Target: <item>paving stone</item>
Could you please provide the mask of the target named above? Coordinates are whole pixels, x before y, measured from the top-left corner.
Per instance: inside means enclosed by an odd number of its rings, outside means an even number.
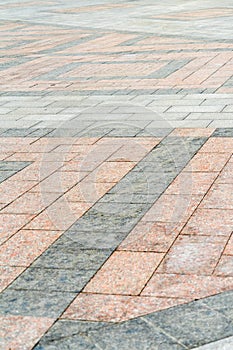
[[[152,137],[150,136],[159,137],[163,137],[168,135],[173,129],[171,128],[152,128],[154,129],[150,128],[149,129],[145,128],[136,135],[139,137]]]
[[[86,231],[90,232],[91,231],[100,232],[98,231],[107,232],[129,232],[132,227],[136,224],[145,213],[148,209],[148,206],[144,204],[137,204],[125,205],[121,203],[114,204],[110,207],[108,203],[99,203],[92,207],[85,216],[84,216],[76,223],[71,227],[77,230]]]
[[[77,271],[81,271],[96,270],[96,266],[102,265],[103,262],[108,258],[111,253],[111,250],[95,249],[80,249],[79,242],[76,242],[76,240],[72,240],[71,236],[68,232],[68,237],[66,237],[66,234],[63,236],[52,245],[34,262],[33,267],[49,268],[62,269],[77,269]]]
[[[74,298],[76,295],[76,293],[64,292],[48,292],[29,290],[23,290],[6,289],[0,296],[0,315],[14,315],[27,316],[42,317],[57,318]]]
[[[88,332],[93,329],[101,331],[107,324],[103,323],[90,322],[74,321],[64,320],[60,320],[54,324],[54,325],[44,336],[39,343],[35,348],[35,350],[50,349],[48,350],[61,349],[68,349],[77,347],[81,350],[97,350],[98,348],[92,338],[88,336]]]
[[[14,128],[9,128],[7,129],[2,133],[2,137],[25,137],[29,135],[33,132],[34,129],[32,128],[24,128],[20,129]]]
[[[23,169],[32,163],[30,162],[21,162],[3,161],[5,162],[0,162],[0,171],[14,171],[16,172]]]
[[[233,337],[227,337],[229,338],[222,339],[216,342],[212,342],[203,346],[193,349],[195,350],[227,350],[231,350],[231,349],[233,345]]]
[[[71,228],[70,230],[65,233],[66,237],[75,242],[79,248],[80,249],[101,249],[114,250],[122,241],[126,236],[128,234],[124,232],[93,232],[95,231],[87,232],[88,231],[82,232],[74,228]]]
[[[214,128],[233,128],[233,123],[232,119],[227,119],[223,120],[213,120],[209,125],[209,127]]]
[[[3,209],[0,218],[0,238],[6,248],[1,259],[13,265],[2,268],[4,280],[1,307],[4,327],[11,326],[3,335],[7,342],[4,348],[66,349],[190,349],[211,343],[222,350],[219,340],[232,335],[232,292],[220,293],[232,287],[232,237],[231,212],[232,190],[231,169],[232,145],[229,141],[233,134],[231,117],[233,104],[232,63],[232,10],[228,0],[222,0],[220,8],[218,3],[188,2],[182,5],[177,1],[167,0],[166,5],[146,0],[142,3],[105,1],[101,4],[93,0],[82,6],[71,0],[64,7],[56,0],[48,4],[36,1],[32,4],[25,2],[19,5],[6,0],[1,15],[1,74],[0,111],[1,159],[8,162],[0,162],[1,197],[0,208],[16,196],[23,198]],[[46,155],[46,175],[51,170],[53,161],[66,147],[69,138],[84,140],[88,137],[119,139],[125,136],[126,148],[132,137],[148,143],[142,147],[152,151],[112,188],[113,183],[104,183],[108,178],[107,174],[100,175],[102,199],[88,211],[92,203],[68,201],[67,206],[76,212],[71,221],[67,219],[67,212],[62,210],[59,201],[51,209],[64,228],[74,225],[61,236],[62,231],[53,233],[48,210],[33,219],[33,214],[22,219],[25,211],[37,213],[42,208],[34,191],[27,195],[20,193],[25,188],[22,182],[39,180],[37,168],[21,170],[29,159],[38,165],[44,141],[62,145]],[[134,293],[140,289],[130,273],[134,271],[135,278],[142,278],[147,270],[154,275],[140,296],[128,296],[127,310],[123,312],[120,304],[103,303],[112,295],[93,294],[102,301],[103,311],[111,322],[111,313],[126,319],[180,303],[185,305],[125,322],[108,324],[59,320],[48,330],[97,270],[115,254],[122,258],[118,260],[119,284]],[[185,167],[199,179],[191,192],[185,187],[180,195],[174,183],[167,192],[162,194]],[[162,274],[155,271],[159,258],[168,253],[158,270],[166,264],[168,258],[179,245],[185,248],[176,254],[170,269],[184,269],[188,274]],[[150,147],[150,138],[168,136],[176,126],[181,128],[155,148]],[[213,179],[221,171],[220,176],[199,206],[208,188],[204,186],[204,176]],[[102,158],[96,154],[96,159],[84,166],[91,172]],[[184,304],[193,299],[216,293],[221,294],[190,304]],[[132,161],[141,159],[136,149],[132,153],[128,148],[128,158]],[[20,230],[25,225],[32,226],[35,219],[38,231]],[[113,288],[117,281],[110,272],[108,288]],[[73,164],[65,165],[68,178],[74,171]],[[181,212],[179,223],[167,221],[177,219],[177,210]],[[213,132],[214,137],[196,154]],[[107,284],[104,278],[98,286],[103,290]],[[111,147],[104,145],[101,155],[106,158],[106,149]],[[7,177],[15,174],[14,185],[10,186],[13,180]],[[189,274],[195,269],[201,272],[196,275]],[[76,154],[75,163],[80,162],[80,155]],[[26,264],[29,268],[18,277]],[[99,304],[91,304],[94,310]],[[129,234],[128,241],[122,241]]]
[[[204,306],[203,306],[201,302],[194,302],[187,305],[179,306],[153,314],[144,317],[146,320],[163,331],[167,334],[174,338],[188,348],[191,349],[195,347],[203,345],[209,342],[218,340],[232,335],[233,328],[232,322],[219,313]]]
[[[88,349],[92,350],[102,348],[111,350],[120,349],[153,349],[169,349],[180,350],[185,348],[172,339],[168,337],[159,330],[139,319],[133,321],[111,326],[103,323],[96,324],[96,323],[76,321],[71,321],[63,320],[56,323],[35,348],[36,350],[49,349],[67,349],[72,348],[78,345],[79,349]],[[128,334],[133,335],[129,338]]]
[[[89,334],[96,342],[100,346],[105,349],[113,350],[118,349],[127,349],[132,348],[136,350],[143,349],[147,350],[152,349],[162,349],[166,350],[171,349],[177,350],[185,348],[180,344],[178,344],[175,338],[176,337],[172,338],[162,332],[157,328],[142,319],[136,319],[129,322],[114,325],[114,326],[105,327],[99,330],[91,330]]]
[[[30,267],[18,278],[15,280],[11,286],[11,288],[21,290],[33,290],[47,292],[72,292],[77,293],[81,291],[84,286],[95,273],[95,270],[71,269],[66,269],[36,268]]]
[[[226,291],[228,292],[221,293],[211,297],[203,299],[203,304],[209,308],[218,312],[221,314],[225,315],[227,318],[228,319],[232,321],[233,319],[233,309],[232,305],[233,305],[232,301],[233,297],[233,291]]]
[[[154,203],[157,198],[156,194],[137,194],[137,193],[129,195],[130,194],[120,193],[122,194],[113,193],[109,193],[100,199],[99,203],[126,203],[133,204]]]
[[[217,128],[213,134],[213,137],[233,137],[233,128]]]

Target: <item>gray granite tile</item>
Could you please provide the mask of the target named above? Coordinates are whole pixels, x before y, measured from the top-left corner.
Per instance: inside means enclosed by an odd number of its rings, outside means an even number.
[[[119,203],[138,204],[144,204],[142,203],[150,204],[148,203],[153,204],[155,201],[159,196],[159,194],[135,194],[137,193],[130,194],[120,193],[122,194],[112,193],[107,193],[106,195],[102,197],[99,201],[99,203]]]
[[[101,323],[96,323],[76,321],[69,321],[63,320],[57,322],[41,340],[34,350],[76,349],[85,350],[99,349],[110,350],[124,350],[128,349],[141,350],[181,350],[186,348],[179,344],[175,340],[171,338],[152,326],[140,319],[136,319],[131,321],[112,325]]]
[[[113,251],[124,239],[127,235],[129,233],[121,232],[93,232],[95,231],[87,232],[81,232],[81,231],[74,228],[72,231],[71,229],[65,233],[66,237],[67,237],[76,242],[80,249],[105,249],[109,250],[109,249]]]
[[[233,336],[231,337],[227,337],[229,338],[222,339],[216,342],[212,342],[203,346],[193,349],[194,350],[232,350],[233,346]]]
[[[65,269],[39,268],[30,267],[24,272],[11,284],[10,288],[22,290],[32,290],[54,292],[73,292],[77,293],[81,291],[86,284],[95,273],[95,269],[91,270],[74,268],[76,269]]]
[[[8,288],[0,294],[0,315],[15,315],[26,316],[43,317],[47,317],[56,318],[61,314],[74,298],[78,293],[58,292],[46,292],[30,290],[16,290]]]
[[[171,128],[150,128],[148,129],[146,128],[142,130],[137,134],[137,137],[164,137],[168,135],[172,132],[173,129]]]
[[[81,219],[71,227],[81,231],[96,232],[129,232],[145,213],[149,209],[150,205],[133,204],[127,205],[120,203],[110,205],[109,203],[100,203],[95,205],[88,211],[86,215],[81,218]]]
[[[21,129],[14,128],[10,128],[8,129],[0,135],[3,137],[25,137],[29,135],[33,130],[32,128],[19,128]]]
[[[96,346],[91,338],[89,338],[88,333],[92,329],[101,331],[106,324],[101,322],[90,322],[78,321],[60,320],[54,324],[54,325],[43,337],[40,341],[38,345],[33,349],[38,350],[72,350],[70,349],[79,350],[100,350]]]
[[[194,347],[200,346],[209,342],[218,340],[224,337],[231,336],[233,333],[233,323],[223,315],[206,307],[201,302],[198,301],[182,305],[159,312],[145,316],[145,319],[156,327],[158,327],[167,334],[177,339],[180,343],[184,344],[187,348],[191,349]]]
[[[169,349],[177,350],[185,349],[182,345],[178,344],[175,339],[168,336],[152,325],[152,326],[143,320],[139,318],[126,322],[95,330],[90,330],[88,334],[94,342],[98,344],[100,349],[111,350],[119,350],[117,349],[126,350],[130,349],[139,350],[171,350]]]
[[[80,249],[79,243],[73,240],[70,236],[66,236],[66,232],[63,236],[52,245],[33,263],[33,267],[55,268],[60,269],[66,269],[87,270],[97,270],[100,265],[102,265],[109,256],[111,254],[111,250],[96,249],[92,249],[84,250]]]
[[[4,181],[15,174],[15,171],[13,170],[8,170],[10,171],[4,170],[0,170],[0,182],[3,182]]]
[[[224,292],[208,298],[203,299],[203,304],[212,309],[217,311],[221,313],[231,320],[233,323],[233,291],[227,291],[229,292]]]
[[[233,137],[233,128],[217,128],[212,135],[214,137]]]
[[[9,171],[18,172],[18,171],[23,169],[29,165],[31,164],[31,162],[27,162],[13,161],[0,161],[0,171]]]

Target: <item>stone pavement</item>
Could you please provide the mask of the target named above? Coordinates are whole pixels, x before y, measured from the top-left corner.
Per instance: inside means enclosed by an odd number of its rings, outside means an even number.
[[[151,350],[195,349],[200,350],[231,350],[233,346],[233,119],[233,3],[229,0],[200,1],[168,0],[161,3],[153,0],[134,1],[90,0],[84,2],[77,0],[2,0],[0,6],[0,194],[0,349],[7,350],[112,350],[116,349]]]

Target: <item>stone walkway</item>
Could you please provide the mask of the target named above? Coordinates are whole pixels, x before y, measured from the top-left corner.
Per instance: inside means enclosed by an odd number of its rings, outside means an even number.
[[[162,3],[150,0],[138,1],[91,0],[85,2],[74,0],[25,1],[1,0],[0,8],[0,210],[0,350],[112,350],[117,349],[160,350],[231,350],[233,346],[233,80],[233,2],[168,0]]]

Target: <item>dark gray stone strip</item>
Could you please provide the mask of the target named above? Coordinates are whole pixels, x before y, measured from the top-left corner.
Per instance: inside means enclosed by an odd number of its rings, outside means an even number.
[[[130,172],[111,190],[76,222],[53,244],[23,273],[0,295],[0,314],[14,314],[32,316],[58,317],[106,260],[144,215],[156,200],[205,142],[207,138],[181,138],[168,136],[156,147]],[[147,196],[151,199],[145,201],[139,200],[140,196]],[[146,164],[150,164],[149,171]],[[120,200],[121,194],[124,199]]]
[[[190,59],[186,59],[182,60],[174,60],[166,64],[167,65],[163,67],[151,74],[146,77],[149,78],[162,79],[167,77],[171,74],[180,69],[190,62],[192,60]]]
[[[214,132],[212,136],[215,137],[233,137],[233,128],[217,128]]]
[[[30,162],[11,161],[0,161],[0,183],[6,180],[18,172],[26,167],[32,163]]]
[[[94,40],[103,36],[103,34],[94,34],[83,37],[77,40],[71,41],[64,44],[58,45],[50,49],[43,50],[38,52],[38,54],[48,54],[57,52],[65,50],[65,49],[80,45],[81,44]]]
[[[48,73],[43,74],[32,78],[31,80],[33,81],[42,80],[55,80],[57,79],[59,75],[64,74],[72,70],[80,65],[78,62],[71,62],[73,63],[65,64],[62,67],[56,68],[52,70]]]
[[[0,71],[4,71],[3,70],[11,68],[15,66],[18,66],[25,63],[33,60],[33,59],[25,57],[20,57],[16,59],[17,60],[1,63],[0,66]]]
[[[110,323],[63,320],[56,322],[52,328],[48,331],[34,348],[36,350],[55,350],[66,349],[75,350],[77,345],[79,350],[95,350],[99,349],[112,350],[117,349],[126,350],[130,349],[141,350],[161,349],[166,350],[193,349],[200,346],[229,337],[233,335],[233,291],[227,292],[200,300],[174,307],[121,323],[110,324]]]

